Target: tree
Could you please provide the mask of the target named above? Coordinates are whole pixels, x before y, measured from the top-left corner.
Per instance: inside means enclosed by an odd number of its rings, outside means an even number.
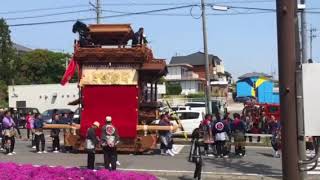
[[[8,101],[7,89],[7,85],[6,84],[4,81],[0,80],[0,107],[7,107],[8,105],[7,101]]]
[[[180,95],[182,91],[182,88],[180,84],[178,83],[170,84],[172,83],[166,83],[166,90],[168,95]]]
[[[15,50],[12,46],[12,44],[10,36],[10,31],[8,27],[8,26],[4,20],[5,19],[0,19],[0,74],[1,80],[8,84],[12,81],[12,77],[14,76],[14,72],[13,69],[16,56],[15,55]]]
[[[7,106],[7,98],[8,100],[7,91],[7,85],[12,81],[15,74],[14,68],[15,64],[16,55],[15,50],[12,46],[12,44],[10,36],[10,31],[4,19],[0,19],[0,106]]]
[[[17,78],[17,84],[40,84],[59,83],[65,71],[65,61],[70,58],[69,54],[53,52],[46,50],[38,49],[24,54],[20,57],[20,61],[18,62],[17,71],[18,69]]]

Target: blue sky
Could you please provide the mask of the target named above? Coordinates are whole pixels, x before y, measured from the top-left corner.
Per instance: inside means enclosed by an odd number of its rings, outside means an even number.
[[[231,72],[235,77],[248,72],[259,71],[271,74],[272,70],[277,72],[277,50],[276,27],[276,13],[263,13],[265,14],[230,15],[207,16],[208,32],[208,45],[209,53],[219,56],[224,62],[227,71]],[[173,16],[137,15],[135,16],[102,19],[104,23],[131,23],[135,30],[142,26],[144,27],[154,53],[157,58],[165,58],[169,62],[172,56],[177,55],[184,55],[203,50],[201,19],[196,19],[191,16]],[[13,41],[31,48],[40,48],[58,51],[72,52],[73,48],[73,41],[77,36],[71,32],[73,22],[68,23],[32,26],[11,27],[11,35]],[[14,0],[4,1],[0,7],[0,17],[8,18],[19,17],[83,10],[89,10],[88,0],[74,0],[70,1],[60,0],[32,0],[28,1]],[[17,24],[24,23],[95,17],[95,13],[92,11],[33,19],[8,20],[8,24]],[[275,0],[255,0],[264,2],[248,3],[242,3],[254,0],[215,0],[214,2],[225,5],[248,7],[275,8]],[[177,6],[179,5],[163,6],[124,6],[104,5],[103,16],[116,15],[106,10],[134,12]],[[313,57],[320,62],[320,14],[308,14],[308,29],[311,23],[313,27],[318,29],[317,33],[319,37],[314,39],[313,48]],[[144,0],[101,0],[103,4],[108,3],[174,3],[199,2],[201,1],[179,0],[161,0],[156,1]],[[15,14],[2,13],[4,12],[43,8],[63,7],[64,6],[74,6],[73,8],[47,11],[39,11]],[[320,1],[316,0],[308,0],[307,8],[320,8]],[[170,13],[190,14],[190,8],[167,12]],[[230,9],[230,13],[248,12],[247,10],[237,9]],[[191,12],[195,15],[199,13],[199,8],[195,7]],[[206,13],[221,13],[208,8]],[[85,23],[94,23],[94,20]],[[213,2],[213,0],[207,0],[207,2]],[[82,5],[80,7],[73,5]]]

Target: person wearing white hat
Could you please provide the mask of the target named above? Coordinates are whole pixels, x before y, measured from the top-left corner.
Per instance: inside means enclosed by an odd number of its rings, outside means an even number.
[[[99,142],[99,141],[96,135],[96,129],[100,127],[100,123],[96,121],[92,124],[92,126],[88,129],[87,133],[86,142],[86,148],[88,156],[87,163],[87,168],[92,170],[94,169],[95,161],[95,152],[96,146]]]
[[[101,140],[104,156],[104,165],[106,169],[112,170],[116,170],[117,155],[117,151],[116,146],[119,141],[119,136],[117,130],[112,124],[112,118],[111,116],[107,116],[106,119],[106,125],[102,127],[102,133]],[[111,167],[110,169],[110,165],[111,163]]]

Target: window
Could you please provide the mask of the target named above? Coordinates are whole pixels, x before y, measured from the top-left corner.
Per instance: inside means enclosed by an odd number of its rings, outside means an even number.
[[[22,108],[26,107],[26,101],[16,101],[16,107],[18,108]]]
[[[43,112],[42,115],[43,116],[49,116],[50,115],[50,111],[48,110],[47,110]]]
[[[201,107],[205,107],[205,103],[186,103],[185,106],[190,106],[192,108]]]
[[[178,109],[178,107],[172,107],[171,110],[173,111],[177,111]]]
[[[193,119],[198,119],[200,115],[200,113],[196,112],[180,112],[182,113],[178,113],[178,116],[180,120]]]

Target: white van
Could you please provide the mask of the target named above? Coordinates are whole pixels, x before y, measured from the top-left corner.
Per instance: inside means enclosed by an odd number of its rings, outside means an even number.
[[[205,113],[206,111],[206,106],[205,102],[188,102],[184,105],[190,107],[191,110],[199,111]]]
[[[198,128],[201,122],[204,118],[204,114],[202,111],[192,110],[185,110],[183,111],[177,111],[177,115],[179,118],[183,127],[185,132],[189,135],[191,135],[194,129]],[[183,134],[183,133],[180,128],[179,130],[176,131],[175,134]]]
[[[184,129],[184,131],[181,131],[180,127],[174,134],[184,134],[185,131],[188,135],[191,135],[194,129],[198,128],[201,122],[204,118],[204,113],[200,112],[202,111],[190,110],[183,110],[179,111],[176,111],[177,115],[179,118],[182,125]],[[156,120],[151,123],[153,124],[158,124],[160,120]],[[174,125],[178,125],[177,124],[175,120],[171,120],[171,121]]]

